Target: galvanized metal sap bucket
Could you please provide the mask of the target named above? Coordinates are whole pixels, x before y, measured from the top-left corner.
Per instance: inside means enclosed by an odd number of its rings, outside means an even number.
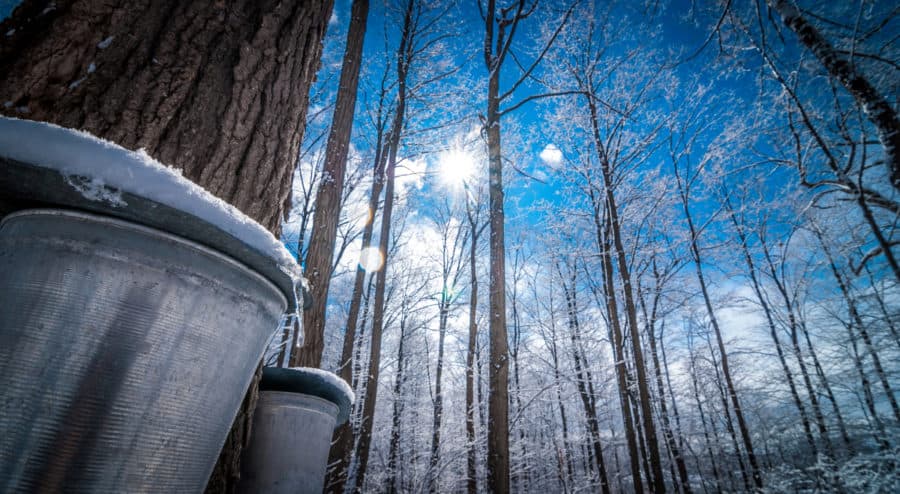
[[[334,428],[347,420],[352,398],[331,379],[326,379],[318,372],[305,369],[265,368],[260,385],[259,400],[254,414],[250,444],[243,452],[241,465],[242,469],[238,492],[249,494],[297,494],[322,492],[331,442]]]
[[[230,258],[202,246],[158,230],[102,216],[59,210],[29,210],[5,217],[0,228],[0,374],[3,398],[0,411],[0,491],[69,492],[199,492],[203,489],[271,331],[276,327],[288,303],[280,291],[270,282]]]
[[[0,157],[0,198],[42,209],[20,210],[0,221],[0,492],[202,492],[269,338],[287,311],[295,308],[294,280],[280,270],[276,262],[212,224],[183,211],[123,191],[120,196],[127,207],[115,207],[83,197],[59,172]]]

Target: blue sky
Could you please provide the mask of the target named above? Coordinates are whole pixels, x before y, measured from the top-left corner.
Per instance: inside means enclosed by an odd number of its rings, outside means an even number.
[[[560,200],[557,194],[561,187],[549,166],[541,160],[541,152],[549,145],[558,145],[553,136],[554,122],[543,119],[554,106],[554,101],[545,100],[540,103],[528,104],[504,121],[504,152],[526,173],[539,178],[546,178],[546,183],[521,176],[511,167],[505,168],[506,177],[516,177],[507,191],[507,214],[511,222],[518,222],[521,226],[541,222],[541,216],[528,207],[541,201],[556,202]],[[461,74],[474,82],[470,84],[461,83],[460,87],[468,91],[466,101],[471,106],[465,109],[472,116],[483,110],[483,82],[486,72],[480,55],[483,27],[474,1],[463,0],[452,14],[460,20],[456,36],[448,40],[450,52],[456,62],[468,62]],[[693,60],[678,67],[677,74],[683,80],[698,74],[705,84],[714,84],[711,96],[725,99],[716,104],[733,107],[753,99],[757,90],[757,72],[753,70],[723,74],[713,64],[717,46],[715,42]],[[657,37],[636,33],[659,50],[692,54],[707,39],[708,25],[696,25],[688,15],[695,2],[688,0],[661,2],[667,6],[657,19],[655,27],[634,28],[656,31]],[[366,68],[378,73],[377,67],[384,59],[384,4],[375,0],[371,5],[364,56]],[[350,0],[336,0],[334,24],[329,26],[329,42],[326,46],[332,61],[339,61],[343,48],[343,41],[350,10]],[[517,46],[528,45],[540,19],[537,15],[524,24],[516,39]],[[794,178],[792,173],[779,172],[769,176],[771,192],[776,193]],[[429,196],[439,197],[443,192],[431,175],[426,179],[422,193],[425,205]],[[339,63],[324,65],[319,75],[319,80],[336,80]],[[364,128],[356,127],[354,139],[357,146],[364,153],[367,139]],[[6,17],[19,2],[14,0],[0,0],[0,17]],[[514,65],[508,62],[505,66],[504,82],[508,83],[515,75]],[[436,154],[424,158],[430,163],[428,171],[434,172],[440,157]],[[471,117],[466,126],[458,129],[458,134],[465,134],[477,120]],[[698,214],[708,213],[706,204],[697,203]],[[562,156],[571,157],[574,153],[560,144]],[[396,41],[396,34],[392,28],[388,36],[389,41]],[[743,62],[759,64],[749,54]],[[360,93],[359,109],[365,102],[366,94]],[[434,105],[438,107],[445,102],[435,100]],[[526,90],[539,91],[534,85]],[[714,138],[715,129],[706,140]],[[538,75],[549,67],[538,69]],[[553,1],[544,6],[556,5]]]

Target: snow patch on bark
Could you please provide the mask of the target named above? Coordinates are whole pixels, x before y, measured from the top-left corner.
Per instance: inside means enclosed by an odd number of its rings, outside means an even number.
[[[114,39],[114,36],[109,36],[97,44],[97,48],[101,49],[102,50],[108,48],[111,44]]]

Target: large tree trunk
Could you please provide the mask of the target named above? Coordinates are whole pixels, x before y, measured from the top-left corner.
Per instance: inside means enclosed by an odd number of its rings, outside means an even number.
[[[321,43],[332,8],[332,0],[309,0],[302,2],[136,0],[120,4],[93,0],[74,1],[26,1],[2,24],[2,33],[9,33],[0,47],[0,101],[12,103],[0,106],[0,113],[84,130],[130,149],[142,148],[154,158],[182,171],[184,175],[278,234],[290,197],[292,171],[303,135],[309,90],[319,65]],[[209,483],[209,491],[226,492],[232,490],[239,475],[240,448],[246,444],[256,398],[256,377],[245,399]]]
[[[309,89],[319,64],[321,44],[332,6],[332,0],[297,2],[136,0],[121,4],[93,0],[57,1],[25,1],[1,26],[6,36],[0,50],[0,101],[13,103],[0,107],[0,113],[84,130],[130,149],[143,148],[158,161],[182,170],[184,175],[277,233],[289,201],[291,176],[303,132]]]
[[[502,172],[501,143],[499,107],[499,66],[491,74],[489,85],[487,126],[486,130],[488,155],[490,239],[489,314],[490,353],[489,362],[488,477],[489,488],[493,492],[500,493],[509,491],[508,383],[509,363],[506,317],[505,283],[504,198]]]
[[[508,392],[509,356],[506,321],[505,276],[505,226],[503,172],[500,124],[500,75],[504,54],[506,19],[499,19],[495,27],[495,0],[489,0],[485,10],[484,61],[488,74],[487,112],[484,124],[488,158],[489,222],[490,227],[489,244],[489,356],[488,365],[489,387],[487,450],[488,489],[495,493],[509,492],[509,441]],[[496,26],[497,32],[495,40],[494,31]]]
[[[360,67],[369,6],[368,0],[353,0],[351,15],[334,113],[327,143],[323,175],[317,194],[313,225],[305,267],[313,301],[312,306],[303,313],[305,344],[292,355],[291,364],[319,368],[324,346],[324,330],[328,292],[331,278],[337,227],[340,217],[345,171],[356,101]]]

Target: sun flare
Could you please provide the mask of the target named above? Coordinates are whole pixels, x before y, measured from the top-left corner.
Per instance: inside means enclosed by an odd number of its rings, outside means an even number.
[[[448,186],[464,186],[473,176],[475,172],[475,161],[471,154],[461,149],[452,149],[442,154],[439,159],[439,172],[442,182]]]

